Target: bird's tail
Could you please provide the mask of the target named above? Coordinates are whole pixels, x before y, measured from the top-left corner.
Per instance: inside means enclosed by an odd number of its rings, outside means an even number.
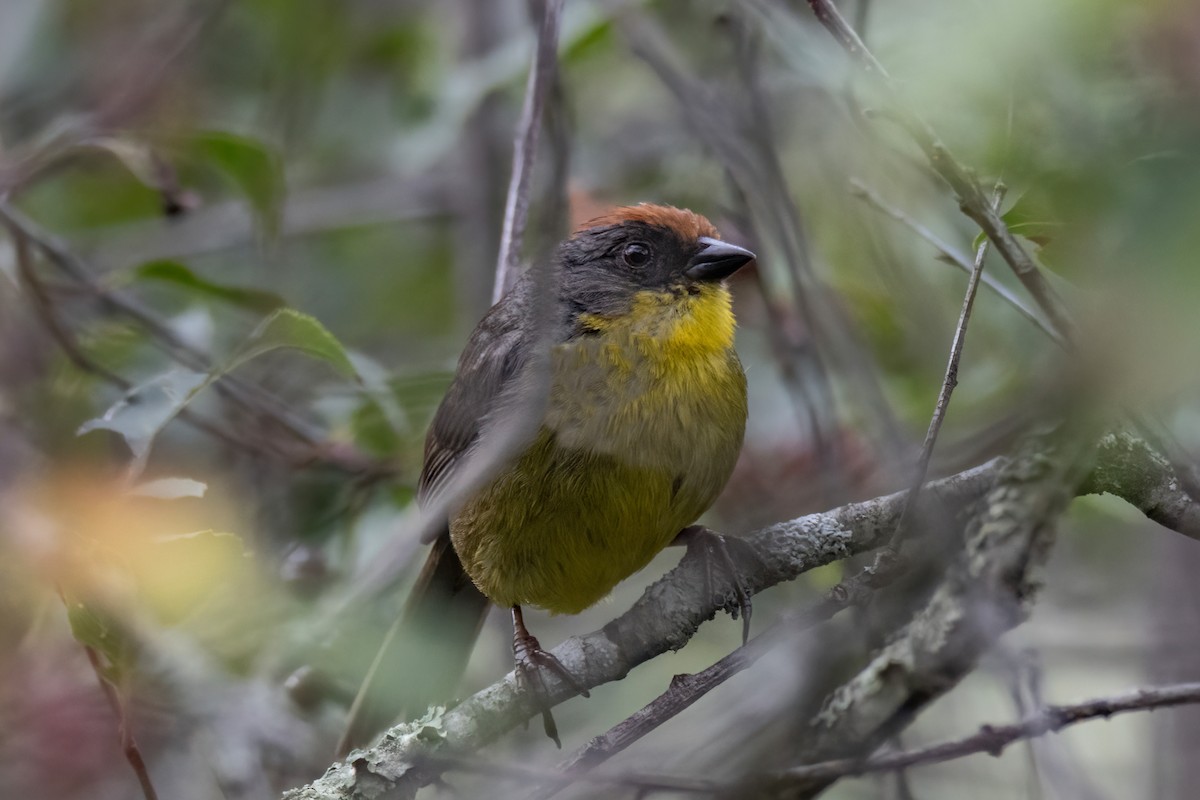
[[[438,536],[410,593],[402,613],[387,634],[349,712],[346,728],[338,747],[339,756],[364,743],[397,716],[420,714],[430,705],[452,701],[490,606],[488,599],[475,587],[454,550],[447,529]]]

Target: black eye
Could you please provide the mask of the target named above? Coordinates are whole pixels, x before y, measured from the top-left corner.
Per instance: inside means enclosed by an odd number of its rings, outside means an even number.
[[[642,243],[635,242],[626,245],[622,253],[622,257],[624,261],[628,266],[638,268],[644,266],[651,259],[651,253],[649,247]]]

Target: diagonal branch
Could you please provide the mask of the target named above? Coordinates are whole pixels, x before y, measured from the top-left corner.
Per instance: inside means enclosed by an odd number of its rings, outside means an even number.
[[[1017,455],[998,470],[995,485],[980,502],[967,531],[963,554],[910,622],[869,660],[864,668],[828,695],[821,709],[802,730],[803,758],[809,761],[862,757],[904,729],[925,706],[948,691],[973,670],[979,658],[999,637],[1026,619],[1037,588],[1034,573],[1047,559],[1059,517],[1085,480],[1092,450],[1085,420],[1073,419],[1052,430],[1026,437]],[[835,778],[783,783],[768,779],[758,788],[768,796],[807,798],[820,794]]]
[[[551,797],[571,782],[579,779],[686,709],[714,689],[754,664],[763,656],[798,634],[828,620],[845,609],[864,602],[874,591],[898,576],[902,562],[898,559],[891,559],[878,566],[869,566],[830,589],[821,600],[803,611],[785,616],[752,640],[699,673],[676,676],[666,691],[650,703],[603,734],[594,738],[557,767],[562,774],[549,781],[543,791],[532,796],[538,800]]]
[[[420,720],[395,726],[370,748],[352,753],[348,761],[337,763],[311,785],[286,793],[287,800],[362,800],[390,792],[389,797],[412,797],[418,788],[436,780],[445,767],[428,762],[431,756],[472,753],[538,713],[538,706],[516,684],[511,674],[450,710],[436,708]],[[662,653],[683,647],[704,621],[736,601],[734,587],[726,585],[718,598],[704,590],[703,568],[698,559],[685,557],[675,569],[649,587],[631,609],[598,631],[566,641],[553,652],[587,689],[623,678],[634,667]],[[886,544],[898,520],[905,494],[901,492],[768,526],[746,538],[757,554],[756,562],[739,564],[746,588],[754,593],[820,566]],[[1135,438],[1121,436],[1122,445],[1101,446],[1095,476],[1081,487],[1082,491],[1112,491],[1165,524],[1177,523],[1184,534],[1200,539],[1200,507],[1180,490],[1168,465]],[[1008,477],[996,489],[1002,496],[1017,489],[1022,477],[1032,486],[1059,462],[1043,453],[1009,462],[999,459],[930,484],[925,491],[950,509],[961,508],[988,493],[1000,474]],[[1018,528],[999,525],[1011,512],[1032,525],[1039,509],[1046,518],[1071,493],[1054,482],[1032,506],[1006,498],[989,505],[996,518],[980,520],[975,536],[1001,547],[1012,543],[1002,535]],[[554,705],[571,697],[570,689],[550,678],[550,701]],[[978,577],[979,584],[1000,578],[996,572],[1013,561],[1001,559]],[[1124,485],[1121,475],[1141,475],[1138,485]],[[992,561],[981,557],[972,569],[980,569]],[[1021,552],[1010,548],[1005,554],[1015,557]],[[816,760],[841,754],[835,751]]]

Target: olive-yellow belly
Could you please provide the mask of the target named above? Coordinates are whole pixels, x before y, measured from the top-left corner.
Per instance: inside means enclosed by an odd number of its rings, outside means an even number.
[[[576,613],[602,599],[620,581],[640,569],[711,505],[729,477],[741,445],[746,417],[746,380],[732,347],[733,321],[727,291],[717,285],[694,297],[657,292],[638,299],[631,313],[617,320],[596,320],[596,334],[555,348],[549,408],[535,442],[451,520],[451,538],[468,574],[484,594],[500,605],[534,605],[559,613]]]

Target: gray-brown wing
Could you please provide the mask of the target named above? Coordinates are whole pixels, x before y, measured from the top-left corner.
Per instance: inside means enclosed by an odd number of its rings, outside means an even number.
[[[425,502],[436,495],[453,475],[456,468],[478,439],[483,421],[496,407],[503,392],[520,371],[527,357],[527,348],[522,346],[524,303],[520,293],[513,291],[488,312],[474,330],[459,360],[455,376],[435,414],[425,442],[424,461],[418,487],[418,502]]]

